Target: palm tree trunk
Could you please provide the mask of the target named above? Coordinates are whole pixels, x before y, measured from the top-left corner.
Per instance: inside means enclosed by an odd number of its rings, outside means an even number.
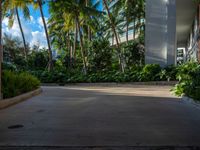
[[[129,26],[128,21],[127,19],[126,28],[126,41],[128,45],[129,37]]]
[[[70,36],[68,31],[67,36],[67,49],[69,50],[69,54],[70,58],[69,66],[72,67],[73,54],[72,53],[70,41]]]
[[[88,36],[88,41],[91,41],[91,31],[89,25],[87,27],[88,32],[87,30],[88,34],[87,32]],[[88,0],[86,0],[86,8],[89,4]]]
[[[77,23],[75,20],[75,26],[74,39],[74,43],[73,52],[73,56],[74,60],[73,65],[75,65],[76,61],[76,54],[77,40],[78,34],[77,27]]]
[[[116,42],[118,55],[119,59],[119,63],[121,71],[124,72],[124,67],[123,62],[124,62],[122,57],[119,43],[118,35],[116,31],[116,28],[112,20],[112,18],[107,4],[106,0],[103,0],[103,3],[108,15],[111,25],[114,35]]]
[[[91,41],[91,30],[89,26],[88,27],[88,40]]]
[[[134,22],[133,31],[133,38],[135,41],[136,29],[136,19],[134,17],[134,21],[132,22]]]
[[[24,52],[25,60],[27,60],[27,51],[26,42],[24,34],[22,27],[20,17],[19,19],[19,14],[17,6],[15,9],[16,10],[16,14],[19,26],[21,33],[23,41],[24,48]]]
[[[49,56],[48,71],[52,71],[53,67],[52,58],[52,52],[50,42],[48,33],[46,24],[43,12],[42,7],[42,5],[41,0],[37,0],[37,2],[38,2],[41,15],[43,22],[44,27],[46,36],[48,47]]]
[[[83,44],[83,40],[81,32],[79,19],[78,16],[76,18],[78,30],[80,39],[81,55],[82,55],[83,65],[84,74],[86,75],[87,73],[87,69],[85,57],[84,48]]]
[[[141,16],[139,16],[139,36],[141,33]]]
[[[114,36],[112,36],[112,47],[114,44]]]
[[[3,54],[2,39],[2,0],[0,0],[0,101],[3,97],[2,92],[2,66]]]

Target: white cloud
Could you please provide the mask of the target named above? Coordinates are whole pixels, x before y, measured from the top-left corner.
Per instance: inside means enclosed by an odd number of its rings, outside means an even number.
[[[39,28],[42,29],[43,27],[43,22],[42,17],[38,17],[37,22],[39,24]],[[47,23],[48,22],[48,18],[45,17],[45,22]]]
[[[38,42],[41,47],[46,47],[47,43],[45,34],[43,33],[45,32],[34,31],[36,32],[31,32],[32,36],[31,45],[32,47],[34,44],[38,44]]]
[[[44,31],[43,27],[43,23],[41,17],[39,17],[36,21],[32,15],[30,21],[26,21],[23,19],[21,19],[21,22],[25,37],[28,43],[30,43],[30,46],[32,46],[39,43],[40,45],[40,47],[47,47],[46,37]],[[14,37],[19,37],[21,40],[21,34],[17,19],[15,18],[13,26],[10,30],[8,27],[8,19],[6,18],[2,21],[3,27],[3,33],[9,34],[13,36]],[[34,25],[36,29],[37,28],[39,29],[35,31],[34,32],[33,28]],[[45,19],[47,19],[46,17]]]
[[[30,20],[28,20],[28,23],[31,24],[36,24],[36,21],[33,16],[30,16]]]
[[[9,29],[8,26],[8,19],[7,18],[3,20],[3,33],[10,34],[12,34],[12,36],[21,36],[21,35],[18,23],[17,19],[14,20],[14,22],[13,27]]]

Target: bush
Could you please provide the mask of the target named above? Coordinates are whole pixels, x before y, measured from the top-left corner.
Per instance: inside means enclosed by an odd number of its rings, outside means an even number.
[[[16,73],[11,71],[3,71],[2,82],[2,88],[3,98],[8,98],[12,97],[17,96],[24,93],[37,89],[40,85],[40,81],[35,77],[25,72],[20,73]]]
[[[17,68],[15,64],[8,62],[3,62],[2,65],[2,69],[5,70],[17,71]]]
[[[124,44],[123,43],[122,48],[124,52],[124,56],[126,61],[127,66],[132,66],[132,64],[143,65],[144,65],[144,45],[139,42],[141,41],[129,41],[128,44]]]
[[[89,47],[90,51],[88,52],[89,56],[90,67],[92,71],[103,71],[111,69],[112,65],[112,54],[113,50],[110,46],[110,44],[108,40],[104,39],[98,39],[100,40],[96,40],[92,41]]]
[[[160,80],[165,81],[175,81],[176,80],[176,76],[178,72],[177,67],[172,65],[168,66],[166,68],[162,69],[158,75]]]
[[[32,70],[35,69],[33,70],[38,70],[46,68],[48,63],[48,54],[47,50],[44,49],[40,51],[32,51],[28,56],[27,64],[28,68],[28,69]]]
[[[189,62],[187,63],[182,65],[177,68],[178,72],[177,74],[177,78],[179,81],[179,83],[171,90],[173,91],[175,95],[180,96],[184,95],[184,94],[188,96],[197,100],[200,100],[200,65],[198,63],[194,62]]]
[[[143,81],[155,81],[159,80],[159,76],[158,74],[160,73],[161,69],[160,65],[156,64],[149,64],[145,65],[140,74],[140,79],[138,80]]]
[[[166,69],[168,68],[162,69],[159,65],[151,64],[153,65],[139,66],[133,66],[125,70],[125,74],[117,70],[112,69],[114,70],[105,71],[107,70],[92,72],[94,71],[89,71],[87,75],[84,75],[81,71],[74,69],[67,70],[63,70],[57,69],[59,70],[53,69],[55,70],[51,72],[45,71],[35,71],[29,72],[32,74],[42,81],[40,82],[47,83],[72,83],[93,82],[129,82],[150,81],[167,81],[167,80],[175,78],[176,77],[173,77],[176,72],[175,69]]]

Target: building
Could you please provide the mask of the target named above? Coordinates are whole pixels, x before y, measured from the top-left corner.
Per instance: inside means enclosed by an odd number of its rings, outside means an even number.
[[[146,49],[145,60],[147,64],[157,63],[161,65],[161,66],[165,66],[182,62],[190,60],[195,60],[200,61],[200,51],[199,53],[200,42],[198,42],[199,38],[199,23],[200,25],[199,6],[192,0],[146,0],[146,15],[145,38],[145,47]]]

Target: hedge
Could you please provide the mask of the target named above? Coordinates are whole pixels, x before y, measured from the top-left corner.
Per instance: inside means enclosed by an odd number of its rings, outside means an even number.
[[[35,77],[34,76],[27,73],[26,72],[18,73],[10,71],[3,71],[2,80],[2,88],[3,98],[7,98],[14,97],[27,92],[37,89],[40,85],[40,81]]]

